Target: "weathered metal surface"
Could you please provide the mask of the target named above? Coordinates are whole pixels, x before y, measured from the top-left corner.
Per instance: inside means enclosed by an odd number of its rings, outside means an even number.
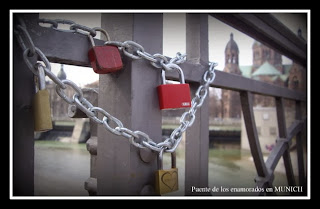
[[[282,138],[287,138],[287,131],[285,117],[285,111],[284,107],[283,100],[282,98],[276,97],[276,110],[277,114],[278,126],[279,137]],[[286,147],[288,148],[284,150],[283,157],[285,167],[288,183],[290,186],[294,186],[295,185],[295,181],[293,171],[291,159],[290,154],[289,147]]]
[[[161,142],[161,111],[159,110],[156,89],[156,83],[160,84],[161,76],[160,72],[151,65],[142,60],[131,61],[129,57],[122,57],[125,64],[124,69],[117,74],[107,75],[100,75],[99,88],[99,107],[106,109],[110,113],[122,121],[124,126],[132,130],[139,130],[148,133],[151,138],[157,142]],[[154,185],[154,172],[156,169],[156,160],[146,163],[142,161],[139,155],[139,150],[121,137],[114,135],[106,130],[102,127],[98,127],[98,158],[97,165],[98,195],[140,195],[145,185]],[[145,50],[151,53],[162,53],[162,14],[102,14],[102,27],[108,31],[112,40],[119,41],[132,40],[144,46]]]
[[[15,37],[13,37],[13,49],[14,53],[13,60],[13,73],[12,71],[13,79],[13,104],[12,102],[13,112],[13,139],[12,143],[13,147],[13,180],[13,196],[30,196],[34,195],[34,134],[33,111],[32,100],[35,94],[35,90],[33,78],[33,74],[26,65],[23,59],[23,52],[17,43]],[[35,14],[27,23],[27,27],[31,22],[36,21],[37,17]],[[17,25],[13,25],[14,28]]]
[[[270,47],[276,50],[287,57],[292,59],[303,66],[307,66],[307,51],[306,42],[302,40],[292,32],[287,29],[287,27],[280,22],[274,17],[270,14],[255,14],[241,13],[233,14],[218,13],[214,14],[209,14],[214,17],[239,30]]]
[[[192,193],[191,188],[192,186],[201,187],[208,187],[208,163],[209,141],[209,127],[208,104],[209,99],[207,98],[200,109],[196,112],[196,119],[193,125],[186,131],[185,156],[185,195],[208,195],[208,193]],[[186,27],[187,25],[186,37],[188,60],[195,64],[208,63],[208,16],[205,14],[186,14]],[[200,83],[190,83],[191,93],[192,98],[200,84]]]

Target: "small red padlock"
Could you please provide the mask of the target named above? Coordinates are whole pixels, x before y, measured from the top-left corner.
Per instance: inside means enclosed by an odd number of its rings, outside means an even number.
[[[115,46],[107,45],[99,46],[95,46],[95,44],[92,36],[90,34],[89,37],[92,47],[89,51],[88,54],[89,60],[93,69],[95,73],[100,74],[106,74],[114,72],[119,70],[122,69],[123,65],[122,63],[121,56],[117,47]]]
[[[164,109],[171,109],[186,108],[191,107],[191,102],[190,89],[189,84],[185,84],[185,81],[182,69],[178,66],[174,69],[177,69],[179,73],[180,83],[181,84],[167,84],[165,76],[165,70],[162,70],[162,85],[158,86],[157,89],[159,101],[159,106],[161,110]]]

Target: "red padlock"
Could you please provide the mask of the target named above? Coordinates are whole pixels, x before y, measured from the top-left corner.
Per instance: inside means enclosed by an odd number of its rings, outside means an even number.
[[[88,53],[89,60],[93,69],[95,73],[100,74],[106,74],[114,72],[119,70],[122,69],[123,65],[122,63],[121,56],[117,47],[115,46],[107,45],[99,46],[95,46],[95,44],[92,36],[88,34],[92,47]]]
[[[162,70],[162,85],[161,85],[157,87],[159,102],[160,109],[173,109],[186,108],[191,107],[191,102],[190,89],[189,84],[185,84],[185,80],[184,77],[183,72],[179,66],[173,69],[177,69],[179,73],[180,83],[181,84],[167,84],[166,81],[165,74],[165,70]]]

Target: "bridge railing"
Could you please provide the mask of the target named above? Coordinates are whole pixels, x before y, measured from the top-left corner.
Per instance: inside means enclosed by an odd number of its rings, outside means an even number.
[[[216,78],[211,87],[233,90],[240,93],[241,105],[251,152],[257,172],[256,184],[261,187],[272,187],[274,169],[282,156],[289,185],[296,185],[291,162],[289,149],[292,138],[296,135],[299,178],[299,185],[306,187],[305,159],[303,153],[303,144],[306,140],[305,130],[306,120],[302,112],[303,105],[306,101],[306,94],[244,77],[216,70]],[[154,173],[157,168],[156,154],[147,149],[138,149],[119,136],[114,135],[99,125],[88,146],[92,155],[92,179],[87,180],[86,187],[91,195],[148,195],[153,194],[154,182]],[[123,55],[124,70],[116,74],[100,75],[99,80],[98,106],[104,109],[121,120],[124,126],[132,130],[139,130],[147,133],[157,143],[162,140],[161,133],[162,114],[159,109],[156,88],[156,84],[160,84],[160,71],[157,71],[143,60],[132,60]],[[33,125],[29,122],[33,120],[30,110],[33,91],[32,73],[26,69],[19,49],[14,41],[14,63],[13,74],[14,88],[20,91],[14,91],[14,130],[20,132],[14,132],[14,183],[17,195],[22,194],[33,195]],[[254,37],[259,41],[273,47],[283,54],[306,67],[306,45],[286,30],[282,24],[268,24],[274,20],[270,14],[209,14]],[[101,14],[101,27],[107,30],[112,40],[117,41],[132,40],[140,44],[150,53],[162,53],[163,41],[163,15],[158,13],[113,14]],[[30,34],[36,46],[41,49],[50,61],[81,66],[90,66],[86,51],[91,47],[87,37],[79,34],[67,33],[39,26],[37,21],[40,14],[24,14],[24,18]],[[190,187],[208,187],[209,119],[209,108],[207,98],[201,108],[197,112],[194,124],[186,131],[185,156],[185,195],[194,195]],[[186,14],[186,45],[187,61],[181,65],[186,79],[191,88],[191,96],[197,90],[203,74],[208,67],[209,58],[208,53],[208,14]],[[253,111],[253,102],[252,98],[254,94],[270,96],[275,98],[277,114],[279,135],[275,147],[266,162],[263,159]],[[296,121],[287,129],[285,120],[284,99],[295,100],[296,108]],[[178,76],[173,73],[167,73],[167,79],[178,80]],[[96,40],[97,44],[103,44],[103,40]],[[19,173],[24,173],[23,179]],[[26,161],[29,165],[21,164]],[[30,98],[25,97],[30,94]]]

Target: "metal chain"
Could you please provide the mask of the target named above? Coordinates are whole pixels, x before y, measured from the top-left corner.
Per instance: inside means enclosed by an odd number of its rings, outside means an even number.
[[[103,44],[107,45],[111,45],[116,46],[127,56],[133,59],[140,59],[142,58],[148,61],[155,67],[160,69],[164,69],[168,71],[175,70],[173,69],[180,68],[176,65],[183,63],[186,59],[186,54],[181,54],[179,51],[176,55],[176,57],[170,59],[170,60],[165,56],[161,54],[157,53],[152,55],[147,52],[146,53],[144,47],[139,44],[135,42],[131,41],[120,42],[116,41],[107,41]]]
[[[97,27],[91,28],[87,26],[75,23],[74,21],[61,19],[54,19],[56,20],[42,18],[38,20],[38,23],[48,24],[52,25],[49,27],[51,28],[58,31],[64,32],[68,32],[77,33],[85,35],[90,35],[93,37],[95,37],[97,33],[95,32],[98,31],[99,31],[106,36],[107,40],[110,40],[110,36],[109,35],[105,30],[100,27]],[[59,24],[70,25],[69,28],[70,29],[60,29],[58,28]]]
[[[196,117],[195,115],[197,111],[202,105],[208,94],[208,90],[210,85],[215,79],[214,67],[218,64],[214,63],[209,63],[209,68],[203,75],[202,83],[196,91],[195,96],[192,100],[190,109],[182,114],[179,127],[174,130],[169,137],[162,142],[156,143],[145,133],[139,130],[133,131],[124,127],[121,121],[103,109],[95,106],[86,99],[84,98],[82,89],[69,79],[61,80],[51,72],[51,66],[47,58],[41,50],[34,46],[26,27],[24,23],[20,23],[15,33],[19,43],[23,50],[24,60],[31,71],[37,76],[39,71],[44,70],[45,74],[56,84],[56,92],[64,101],[71,105],[75,105],[89,117],[93,121],[101,125],[113,134],[127,138],[132,145],[141,149],[148,148],[155,151],[175,152],[175,151],[182,139],[183,134],[194,122]],[[177,53],[176,57],[172,58],[168,61],[168,58],[161,54],[156,54],[152,55],[146,52],[142,46],[135,42],[131,41],[120,42],[108,41],[104,44],[118,46],[122,50],[125,55],[133,59],[139,59],[143,58],[149,61],[154,67],[169,70],[173,70],[179,68],[178,64],[185,62],[186,54]],[[58,23],[70,24],[70,30],[76,32],[80,29],[88,32],[93,36],[93,32],[97,31],[97,28],[92,29],[80,26],[71,21],[63,20],[47,20],[41,19],[40,22],[45,23],[50,23],[52,28],[57,28]],[[34,53],[38,55],[43,63],[39,62],[32,64],[28,58],[29,56],[35,56],[31,54],[34,47]],[[75,92],[71,98],[66,95],[64,91],[69,85]],[[25,44],[21,36],[19,30],[27,37],[29,44]]]

